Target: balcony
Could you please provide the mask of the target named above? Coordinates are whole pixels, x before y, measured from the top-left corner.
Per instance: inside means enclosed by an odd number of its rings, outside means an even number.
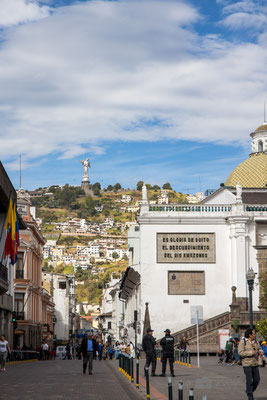
[[[16,270],[16,279],[24,279],[24,270]]]
[[[6,267],[2,264],[0,262],[0,295],[1,295],[7,292],[9,287],[8,276],[8,271]]]
[[[16,316],[16,320],[25,320],[25,313],[23,312],[15,312]]]

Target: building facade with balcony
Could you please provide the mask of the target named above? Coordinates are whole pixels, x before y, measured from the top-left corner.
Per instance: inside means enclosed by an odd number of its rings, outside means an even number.
[[[20,230],[20,243],[17,262],[15,266],[13,278],[14,278],[14,311],[16,314],[17,324],[17,328],[15,332],[15,344],[19,347],[26,346],[35,348],[41,344],[43,327],[42,304],[42,289],[41,284],[42,262],[42,252],[45,241],[30,211],[31,205],[29,196],[21,188],[17,196],[18,210],[26,225],[26,229]]]
[[[4,227],[8,211],[10,198],[12,199],[13,205],[17,200],[17,195],[15,190],[1,162],[0,163],[0,238],[0,333],[5,335],[12,348],[13,345],[13,329],[11,323],[11,318],[13,307],[13,272],[14,268],[10,262],[10,257],[4,258],[4,251],[6,239],[6,231]],[[22,221],[19,219],[20,229],[24,226]]]

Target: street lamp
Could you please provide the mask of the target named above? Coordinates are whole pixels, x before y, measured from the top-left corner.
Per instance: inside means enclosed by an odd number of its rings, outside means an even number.
[[[254,287],[254,282],[256,274],[252,268],[250,267],[247,272],[246,277],[248,285],[249,291],[249,314],[250,324],[250,328],[253,329],[253,317],[252,298],[252,291]]]

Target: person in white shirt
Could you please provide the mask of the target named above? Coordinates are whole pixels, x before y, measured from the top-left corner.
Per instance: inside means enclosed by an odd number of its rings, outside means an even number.
[[[4,335],[2,335],[0,339],[0,356],[1,372],[5,372],[6,370],[6,362],[8,351],[10,355],[11,354],[10,345],[9,347],[8,340],[7,342]]]
[[[49,356],[49,347],[46,341],[43,341],[42,345],[41,345],[43,353],[43,360],[48,360]]]

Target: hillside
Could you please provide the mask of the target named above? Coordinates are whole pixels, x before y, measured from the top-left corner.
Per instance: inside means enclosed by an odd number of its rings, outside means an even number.
[[[47,240],[52,239],[57,239],[57,246],[64,246],[64,254],[59,258],[50,256],[43,261],[43,270],[59,273],[74,274],[74,266],[78,261],[77,246],[89,247],[89,244],[113,238],[113,245],[117,248],[109,259],[101,257],[87,257],[91,266],[86,269],[75,266],[76,290],[77,302],[87,302],[93,304],[99,304],[103,287],[110,279],[112,272],[114,277],[118,277],[127,268],[128,260],[127,256],[118,256],[117,252],[125,253],[127,249],[127,233],[128,227],[127,223],[135,221],[141,197],[142,182],[138,182],[136,190],[122,189],[119,184],[114,185],[102,190],[99,184],[93,185],[94,191],[94,196],[86,196],[81,188],[67,185],[62,187],[54,186],[47,188],[38,188],[37,197],[31,197],[32,205],[36,207],[36,215],[42,222],[42,231]],[[169,203],[186,203],[186,195],[168,189]],[[159,186],[148,185],[148,200],[156,203],[161,193]],[[83,221],[83,229],[72,226],[81,222]],[[105,252],[109,250],[107,243]],[[66,258],[74,261],[65,261]]]

